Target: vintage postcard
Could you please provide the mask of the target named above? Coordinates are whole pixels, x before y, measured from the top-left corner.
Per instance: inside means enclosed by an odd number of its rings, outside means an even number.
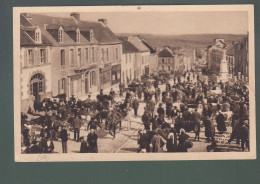
[[[254,5],[219,5],[175,6],[120,6],[44,7],[13,7],[13,17],[14,59],[13,63],[14,79],[14,108],[15,162],[89,161],[204,160],[256,159],[255,76],[254,15]]]

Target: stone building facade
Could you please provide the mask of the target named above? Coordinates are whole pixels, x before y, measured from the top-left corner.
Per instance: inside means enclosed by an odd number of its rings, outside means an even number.
[[[33,109],[33,105],[35,100],[41,101],[43,99],[47,97],[52,97],[52,84],[51,73],[52,69],[51,64],[52,63],[51,56],[51,51],[52,43],[48,41],[44,35],[43,36],[41,30],[38,26],[33,26],[27,19],[25,14],[21,14],[20,19],[20,38],[21,36],[20,45],[20,55],[21,77],[21,82],[20,80],[21,88],[21,112],[27,112],[29,107]]]
[[[59,18],[36,14],[31,14],[29,20],[34,26],[38,26],[44,36],[53,44],[50,53],[50,58],[52,58],[51,71],[51,79],[52,83],[51,88],[52,96],[56,96],[61,94],[65,94],[67,98],[73,95],[78,98],[84,97],[88,94],[94,93],[100,90],[111,86],[120,82],[122,46],[120,41],[107,26],[107,22],[104,18],[97,21],[99,22],[84,21],[80,19],[80,13],[71,13],[71,18]]]

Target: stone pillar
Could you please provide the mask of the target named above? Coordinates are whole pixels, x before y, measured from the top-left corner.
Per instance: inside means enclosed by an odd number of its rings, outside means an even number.
[[[223,53],[223,58],[220,63],[220,70],[219,79],[223,81],[221,82],[227,82],[228,80],[228,62],[226,60],[226,50],[224,50]]]

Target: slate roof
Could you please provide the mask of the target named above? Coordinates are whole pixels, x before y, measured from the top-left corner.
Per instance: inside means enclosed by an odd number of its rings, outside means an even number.
[[[57,46],[70,45],[91,44],[93,43],[98,44],[96,43],[103,44],[116,44],[121,43],[120,41],[108,27],[104,26],[100,23],[99,22],[87,21],[76,21],[72,18],[68,18],[52,17],[44,15],[35,14],[31,14],[32,20],[31,19],[32,24],[40,27],[42,31],[42,34],[46,36],[53,44]],[[61,25],[64,30],[64,43],[59,43],[58,40],[58,30]],[[80,43],[76,43],[75,37],[71,32],[75,31],[78,27],[81,33]],[[89,34],[90,30],[93,30],[94,36],[94,42],[90,43]]]
[[[128,41],[126,39],[128,38],[119,37],[119,39],[122,43],[122,50],[123,54],[130,53],[136,53],[140,51],[132,44]]]
[[[142,40],[135,36],[130,36],[129,38],[128,36],[128,41],[133,45],[141,52],[150,52],[150,49],[144,44]]]
[[[156,53],[156,50],[149,44],[147,40],[142,39],[143,44],[150,50],[150,53]]]
[[[20,17],[20,25],[27,26],[32,26],[31,22],[26,18],[24,14],[21,14]]]
[[[21,24],[20,29],[20,46],[48,46],[53,44],[43,35],[42,36],[42,43],[36,43],[35,40],[35,33],[36,27],[32,26],[22,26]]]
[[[226,54],[230,56],[234,56],[234,49],[233,45],[228,45],[226,49]]]
[[[174,57],[174,54],[170,48],[166,47],[158,53],[158,57]]]

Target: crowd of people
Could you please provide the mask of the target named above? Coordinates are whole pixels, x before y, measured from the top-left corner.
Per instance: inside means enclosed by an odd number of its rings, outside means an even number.
[[[139,148],[138,151],[144,150],[147,152],[162,152],[165,144],[167,152],[185,152],[192,147],[192,143],[185,131],[189,132],[191,131],[195,133],[193,141],[200,141],[200,136],[201,126],[205,126],[205,134],[206,142],[211,144],[206,147],[207,151],[220,151],[217,147],[217,142],[215,138],[215,133],[224,134],[227,130],[227,125],[231,124],[232,130],[228,144],[235,138],[237,143],[241,142],[241,148],[244,152],[245,147],[249,149],[249,91],[244,82],[242,81],[237,81],[233,83],[229,82],[219,82],[209,81],[208,83],[200,80],[198,74],[196,82],[192,82],[191,77],[191,73],[184,73],[182,82],[180,76],[174,77],[173,85],[166,81],[165,90],[160,94],[160,88],[154,83],[155,92],[154,94],[154,98],[149,97],[145,100],[146,104],[142,118],[145,131],[140,132]],[[159,107],[155,109],[156,105],[160,99],[161,96],[161,103],[159,103]]]
[[[67,142],[70,137],[70,132],[74,132],[74,141],[81,142],[80,153],[98,153],[98,138],[97,129],[113,128],[115,137],[115,130],[119,124],[121,130],[121,121],[127,122],[127,130],[131,130],[131,117],[130,112],[133,108],[135,118],[140,113],[139,104],[146,103],[141,118],[143,125],[143,130],[139,131],[138,147],[137,152],[187,152],[193,145],[193,141],[200,141],[201,139],[200,135],[201,127],[205,127],[205,133],[206,141],[211,144],[207,147],[207,151],[217,151],[216,129],[220,135],[227,131],[227,124],[231,121],[232,132],[228,141],[229,143],[235,139],[237,144],[241,143],[241,148],[244,152],[245,147],[249,149],[249,91],[243,81],[229,82],[216,82],[212,81],[206,82],[197,76],[196,81],[194,72],[184,72],[184,74],[173,75],[162,83],[157,76],[153,78],[153,82],[146,81],[131,89],[120,86],[120,95],[124,101],[117,102],[115,98],[116,94],[112,87],[108,95],[105,95],[102,89],[95,100],[91,99],[90,94],[85,101],[75,99],[73,96],[68,100],[61,98],[60,100],[50,99],[43,100],[41,104],[35,105],[34,111],[30,108],[28,114],[35,114],[42,111],[46,113],[38,118],[29,121],[27,115],[22,114],[22,145],[24,153],[50,153],[54,151],[54,146],[53,141],[61,140],[62,146],[62,152],[67,154]],[[38,136],[32,133],[32,125],[38,125],[40,134]],[[80,136],[80,131],[84,127],[88,131],[87,136]],[[187,132],[194,132],[194,138],[192,141]],[[115,120],[114,112],[117,112],[122,115]],[[103,120],[105,120],[105,124],[103,127]]]

